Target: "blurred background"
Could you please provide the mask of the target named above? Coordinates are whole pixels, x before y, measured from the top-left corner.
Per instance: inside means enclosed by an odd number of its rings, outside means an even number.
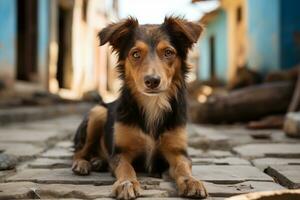
[[[209,193],[209,199],[223,199],[235,195],[260,191],[274,191],[233,199],[300,199],[300,66],[300,0],[0,0],[0,199],[90,199],[110,197],[111,185],[114,180],[108,173],[94,173],[89,177],[76,176],[71,173],[72,159],[74,152],[73,137],[84,114],[101,101],[110,102],[117,98],[121,83],[118,79],[115,70],[116,58],[107,44],[99,47],[98,32],[112,22],[116,22],[130,15],[137,18],[140,24],[149,23],[162,23],[166,15],[182,16],[203,25],[205,29],[198,42],[190,52],[188,58],[191,69],[187,80],[189,121],[186,126],[188,134],[188,153],[191,157],[195,177],[204,181]],[[178,196],[176,190],[170,182],[169,178],[162,180],[144,177],[141,181],[144,190],[141,194],[144,199],[167,199]],[[96,159],[92,163],[103,163]],[[299,190],[282,190],[286,188]]]
[[[195,122],[204,123],[216,123],[260,120],[267,116],[277,115],[267,119],[268,124],[277,127],[282,125],[282,116],[288,111],[295,111],[299,110],[300,99],[298,78],[300,58],[300,1],[292,0],[135,0],[0,0],[0,108],[9,108],[21,106],[42,106],[52,104],[82,101],[99,101],[99,94],[106,102],[111,101],[117,97],[120,84],[114,69],[116,58],[107,45],[100,47],[97,35],[100,30],[108,24],[117,21],[130,15],[138,18],[140,23],[162,23],[165,15],[178,15],[205,25],[205,31],[198,42],[190,53],[189,58],[192,68],[189,78],[190,119]],[[251,125],[257,128],[257,124]]]

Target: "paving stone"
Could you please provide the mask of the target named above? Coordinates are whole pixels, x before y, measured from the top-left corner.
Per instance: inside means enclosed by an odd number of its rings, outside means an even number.
[[[300,165],[300,159],[286,158],[259,158],[251,161],[255,166],[262,170],[266,169],[268,166],[281,165]]]
[[[293,138],[287,137],[283,131],[281,130],[251,130],[247,129],[243,126],[214,126],[215,129],[221,131],[225,135],[230,138],[230,146],[237,146],[246,144],[261,143],[299,143],[300,141],[300,140],[296,140]]]
[[[70,149],[60,148],[52,148],[54,149],[50,149],[45,152],[41,154],[41,157],[48,158],[56,158],[67,159],[71,159],[74,153],[69,150]]]
[[[137,200],[191,200],[191,198],[174,197],[158,197],[160,198],[154,197],[140,197],[142,198],[137,198]],[[202,200],[224,200],[224,198],[213,197],[209,197],[205,199]],[[103,199],[105,200],[114,200],[116,199]],[[96,200],[100,200],[100,199],[94,199]],[[101,200],[104,200],[102,199],[102,197]]]
[[[73,148],[73,142],[68,140],[64,141],[62,141],[58,142],[55,146],[59,148],[64,148],[69,149]]]
[[[194,148],[192,147],[188,147],[187,151],[188,149],[188,155],[191,157],[195,157],[199,156],[203,154],[203,150]]]
[[[57,131],[71,134],[69,133],[74,133],[81,121],[83,116],[81,115],[77,115],[73,116],[69,116],[57,118],[49,120],[36,121],[27,123],[25,124],[21,123],[15,126],[14,124],[14,127],[19,127],[23,129],[36,130],[59,130]]]
[[[39,158],[29,163],[28,166],[31,168],[47,168],[51,169],[58,168],[70,168],[72,164],[72,160],[64,159],[57,159],[43,158]]]
[[[300,158],[300,151],[299,144],[289,144],[285,143],[273,144],[267,143],[269,144],[249,144],[240,146],[233,148],[233,151],[244,157],[248,157],[252,158],[259,157],[275,157],[296,158]]]
[[[86,199],[74,198],[43,198],[43,200],[84,200]],[[108,200],[106,199],[111,200],[115,200],[111,198],[98,198],[102,200]],[[30,199],[26,199],[24,200],[28,200]]]
[[[5,150],[4,152],[5,154],[17,156],[20,159],[26,159],[41,153],[44,149],[44,148],[32,144],[24,143],[18,143],[4,142],[6,143],[0,142],[0,148]]]
[[[222,134],[221,133],[221,132],[211,128],[200,126],[193,124],[189,124],[188,127],[189,136],[189,141],[188,141],[190,146],[203,149],[227,149],[230,147],[229,143],[229,139],[226,135]]]
[[[114,180],[114,178],[108,173],[92,173],[88,176],[80,176],[74,175],[71,169],[67,169],[25,169],[19,172],[15,175],[8,178],[7,180],[10,181],[28,181],[40,183],[50,183],[48,184],[55,183],[78,184],[95,184],[99,185],[112,184]]]
[[[285,166],[281,165],[277,165],[275,166],[271,166],[266,169],[265,172],[276,179],[280,184],[291,189],[299,189],[300,187],[300,166],[286,165]]]
[[[7,170],[15,168],[15,167],[17,163],[17,158],[15,156],[4,154],[0,154],[0,171],[3,170]]]
[[[27,129],[17,129],[1,128],[0,131],[0,141],[3,142],[20,142],[27,143],[42,142],[46,142],[51,139],[58,138],[63,138],[67,135],[62,132],[58,130],[52,129],[29,130]]]
[[[5,177],[6,179],[7,177],[12,175],[15,174],[16,170],[14,169],[10,170],[8,170],[0,171],[0,182],[4,181]]]
[[[143,197],[145,198],[141,197],[143,198],[137,198],[137,200],[159,200],[157,199],[162,200],[191,200],[190,198],[186,198],[174,197],[161,197],[157,198],[153,197]],[[205,199],[203,200],[224,200],[224,198],[213,197],[209,197]],[[96,200],[116,200],[112,198],[96,198],[98,199],[93,199]]]
[[[221,158],[233,156],[233,154],[232,153],[228,151],[216,150],[207,150],[209,151],[204,151],[202,155],[198,156],[200,157],[204,157],[202,158],[209,157]]]
[[[36,188],[36,192],[40,197],[41,198],[63,198],[74,197],[78,198],[87,199],[101,198],[110,197],[112,190],[112,186],[100,186],[86,185],[58,184],[53,184],[45,185],[39,184],[37,190]],[[141,193],[141,197],[164,197],[168,196],[168,192],[167,191],[157,190],[142,190]]]
[[[204,151],[200,149],[196,149],[192,147],[190,147],[189,146],[188,151],[189,156],[193,157],[202,158],[223,158],[233,156],[233,154],[228,151],[218,150],[210,150]]]
[[[230,140],[229,142],[231,146],[235,146],[243,144],[247,144],[252,143],[256,141],[252,136],[256,131],[252,131],[247,129],[243,126],[224,126],[220,125],[222,126],[214,126],[215,129],[219,131],[222,131],[223,134],[227,136]],[[261,132],[260,130],[259,132]]]
[[[63,184],[84,184],[105,185],[109,185],[113,183],[116,179],[109,173],[99,173],[93,172],[87,176],[82,176],[74,175],[71,169],[25,169],[19,172],[15,176],[8,177],[7,181],[29,181],[39,183],[45,183],[52,184],[56,183]],[[158,184],[163,180],[158,178],[146,177],[142,175],[137,177],[141,183],[148,184]]]
[[[267,132],[263,131],[265,132],[251,132],[250,135],[253,139],[263,139],[261,140],[271,139],[271,132]]]
[[[193,175],[201,180],[215,183],[226,184],[242,182],[247,181],[273,181],[273,179],[269,176],[263,173],[258,169],[254,167],[250,166],[240,166],[238,165],[234,166],[222,165],[224,166],[216,165],[194,165],[193,168]]]
[[[19,183],[0,183],[0,199],[26,199],[38,197],[35,195],[34,188],[35,188],[37,184],[29,182],[21,182]]]
[[[296,112],[294,113],[288,113],[285,119],[284,126],[284,132],[288,135],[292,137],[300,137],[300,112]]]
[[[192,163],[195,165],[212,165],[210,164],[219,165],[250,165],[250,162],[244,159],[239,158],[235,157],[228,157],[224,158],[192,158]]]
[[[204,184],[208,192],[211,197],[229,197],[235,195],[243,194],[251,192],[255,192],[269,190],[267,191],[284,189],[284,187],[283,187],[278,184],[271,182],[248,181],[244,182],[235,184],[216,184],[208,182],[204,182]],[[161,182],[159,186],[160,189],[166,190],[169,192],[170,196],[176,196],[177,194],[177,190],[174,183],[172,182]]]
[[[281,130],[277,130],[273,132],[272,131],[271,140],[274,143],[300,143],[300,139],[299,138],[295,138],[289,137]]]
[[[20,182],[16,183],[0,183],[1,192],[0,193],[0,199],[17,199],[32,198],[37,197],[41,199],[60,198],[72,198],[89,199],[110,197],[112,189],[112,186],[105,186],[83,185],[61,184],[40,184],[29,182]],[[169,192],[160,190],[141,190],[141,197],[167,197]]]
[[[75,103],[73,104],[60,104],[44,106],[40,106],[20,107],[14,108],[0,109],[0,124],[6,124],[18,122],[26,122],[36,120],[47,119],[59,116],[66,115],[72,115],[80,113],[85,113],[93,107],[95,105],[88,103]]]
[[[159,198],[155,198],[149,197],[151,198],[138,198],[138,200],[158,200],[156,199],[163,200],[191,200],[191,198],[185,198],[175,197]],[[203,200],[224,200],[224,198],[210,197],[207,198]]]

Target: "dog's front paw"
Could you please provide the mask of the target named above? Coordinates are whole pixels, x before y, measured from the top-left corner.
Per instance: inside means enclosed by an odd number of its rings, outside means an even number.
[[[90,160],[91,168],[92,171],[100,172],[104,172],[108,170],[108,166],[107,162],[106,162],[101,159],[97,157],[95,157]]]
[[[79,159],[74,161],[72,166],[72,170],[75,174],[82,175],[87,175],[89,174],[91,170],[91,166],[90,164],[87,160]]]
[[[140,193],[140,185],[138,181],[134,180],[134,181],[125,180],[119,181],[119,180],[114,183],[113,188],[112,195],[116,198],[121,200],[125,200],[134,199],[138,197]]]
[[[189,177],[185,177],[179,178],[179,180],[177,182],[178,191],[180,196],[188,197],[191,198],[205,198],[209,195],[208,194],[202,182],[198,180],[191,176]]]

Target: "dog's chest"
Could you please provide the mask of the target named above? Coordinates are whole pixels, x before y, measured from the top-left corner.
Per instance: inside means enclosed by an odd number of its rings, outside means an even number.
[[[142,103],[141,108],[144,115],[145,116],[144,120],[145,131],[149,134],[154,137],[158,136],[157,132],[160,132],[159,127],[164,124],[165,117],[165,113],[171,110],[172,110],[168,97],[166,95],[162,95],[160,96],[149,97],[147,98],[142,100]]]
[[[144,151],[134,160],[133,165],[136,170],[142,172],[146,172],[154,176],[160,176],[163,172],[167,170],[169,166],[166,160],[159,150],[157,142],[153,141],[152,145],[146,145]]]

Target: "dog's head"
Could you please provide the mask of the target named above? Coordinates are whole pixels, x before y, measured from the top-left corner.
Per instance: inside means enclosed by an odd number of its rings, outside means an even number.
[[[132,17],[120,22],[112,24],[103,29],[99,34],[101,45],[109,42],[119,57],[119,64],[118,68],[122,79],[133,88],[135,88],[138,92],[148,96],[152,96],[167,92],[172,89],[172,85],[180,84],[184,83],[185,76],[188,71],[186,60],[188,51],[198,39],[203,29],[200,24],[187,21],[181,18],[175,17],[166,17],[164,23],[160,25],[139,25],[138,21]]]

